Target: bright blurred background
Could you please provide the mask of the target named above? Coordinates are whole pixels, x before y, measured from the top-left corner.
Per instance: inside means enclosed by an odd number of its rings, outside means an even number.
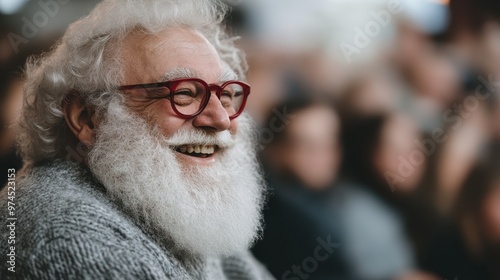
[[[231,33],[241,35],[238,45],[246,51],[250,68],[247,79],[253,89],[246,109],[258,125],[261,155],[270,194],[264,215],[266,225],[262,240],[256,243],[252,251],[278,279],[500,279],[500,61],[500,3],[491,0],[228,0],[233,9],[226,22]],[[0,123],[0,154],[3,186],[7,168],[18,168],[23,164],[15,150],[16,123],[22,103],[22,70],[27,57],[48,51],[73,21],[87,14],[100,1],[54,0],[0,0]]]

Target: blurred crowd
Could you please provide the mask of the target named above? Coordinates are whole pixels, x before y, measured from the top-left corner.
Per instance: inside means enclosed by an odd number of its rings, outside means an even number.
[[[319,0],[314,2],[303,0],[232,0],[233,11],[227,21],[228,28],[243,37],[237,42],[246,52],[249,66],[248,81],[252,87],[247,111],[256,120],[262,163],[268,185],[268,202],[264,212],[265,226],[261,239],[252,249],[257,258],[279,279],[500,279],[500,4],[492,0]],[[41,41],[20,44],[14,53],[8,35],[11,29],[0,30],[0,59],[2,63],[0,90],[0,165],[2,169],[22,166],[15,152],[15,125],[22,103],[22,66],[28,56],[46,50],[57,37],[56,33]],[[20,21],[21,13],[3,18],[1,23]]]

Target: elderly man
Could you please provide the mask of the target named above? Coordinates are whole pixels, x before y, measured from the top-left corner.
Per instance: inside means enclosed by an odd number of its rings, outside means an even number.
[[[30,62],[27,66],[24,108],[20,131],[19,145],[27,166],[21,171],[10,170],[12,179],[0,196],[2,221],[0,246],[2,265],[0,279],[268,279],[270,274],[246,251],[260,231],[260,209],[262,205],[262,182],[255,156],[251,121],[243,112],[250,86],[243,82],[245,67],[243,55],[221,29],[220,22],[225,12],[224,5],[206,0],[105,0],[91,14],[72,25],[52,52]]]

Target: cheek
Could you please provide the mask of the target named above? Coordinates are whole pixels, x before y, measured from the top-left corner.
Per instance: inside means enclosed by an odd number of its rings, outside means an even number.
[[[183,126],[188,124],[190,121],[176,116],[167,102],[158,102],[158,103],[145,109],[142,113],[145,117],[146,120],[151,127],[155,127],[159,129],[165,137],[170,137]]]
[[[179,130],[182,126],[187,125],[187,124],[186,120],[173,116],[169,116],[167,117],[159,117],[159,119],[152,125],[156,125],[159,128],[162,133],[164,137],[169,137]]]

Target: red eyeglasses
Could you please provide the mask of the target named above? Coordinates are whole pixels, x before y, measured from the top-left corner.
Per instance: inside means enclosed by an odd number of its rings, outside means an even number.
[[[218,84],[208,84],[203,80],[196,78],[183,78],[159,83],[141,84],[121,86],[116,89],[121,90],[129,90],[140,89],[145,90],[149,98],[158,99],[168,98],[173,110],[180,118],[191,118],[200,114],[206,107],[209,101],[212,91],[215,91],[216,95],[227,112],[231,120],[238,117],[242,112],[246,104],[247,98],[250,93],[250,86],[246,83],[239,81],[228,81],[219,86]]]

